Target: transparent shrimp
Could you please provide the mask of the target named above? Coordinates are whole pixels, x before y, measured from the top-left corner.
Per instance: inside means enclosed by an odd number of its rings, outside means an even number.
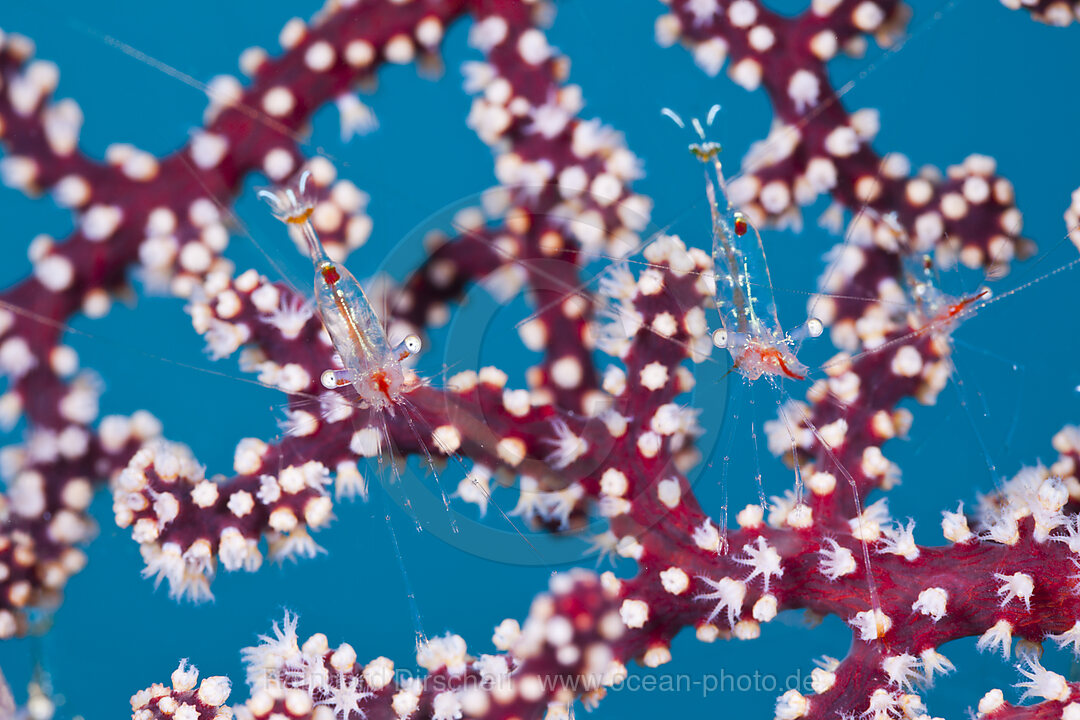
[[[721,107],[715,104],[709,111],[704,127],[696,117],[690,121],[698,139],[689,145],[689,152],[705,166],[706,193],[711,216],[714,300],[722,325],[713,332],[713,344],[731,354],[734,370],[749,384],[765,376],[769,384],[784,394],[780,382],[784,378],[804,381],[810,368],[797,359],[795,352],[804,338],[820,336],[823,330],[821,321],[813,317],[790,334],[783,331],[778,318],[775,300],[761,236],[746,216],[735,208],[729,198],[720,159],[721,145],[706,138],[705,127],[712,125]],[[803,488],[797,446],[791,432],[797,501],[801,502]],[[682,128],[686,125],[674,111],[664,107],[662,113]],[[760,470],[756,475],[762,508],[766,506]],[[750,432],[757,448],[757,428],[751,411]],[[782,402],[777,407],[785,421]],[[726,530],[726,516],[722,522]]]
[[[419,352],[422,346],[421,339],[415,334],[408,335],[399,345],[392,347],[380,320],[356,278],[343,265],[330,261],[310,221],[313,205],[304,193],[311,173],[305,171],[300,177],[296,188],[289,187],[276,190],[259,190],[258,195],[269,203],[275,216],[287,224],[299,226],[305,240],[315,269],[314,292],[319,314],[343,365],[342,369],[327,369],[320,379],[324,387],[333,389],[352,384],[365,407],[393,414],[403,403],[403,394],[417,382],[407,373],[401,362]]]
[[[870,208],[864,208],[863,213],[887,226],[896,236],[898,244],[904,249],[904,282],[908,305],[907,314],[910,324],[915,328],[914,334],[923,335],[932,332],[949,338],[960,321],[972,315],[993,300],[992,290],[983,282],[974,292],[954,296],[944,291],[936,275],[934,258],[926,252],[921,252],[893,213],[882,215]],[[983,280],[991,279],[989,274]]]
[[[400,410],[433,474],[454,533],[460,531],[453,517],[448,495],[443,489],[428,445],[421,433],[421,427],[429,437],[435,437],[407,395],[425,383],[403,365],[403,361],[420,352],[422,345],[420,337],[412,333],[396,346],[391,346],[381,321],[357,280],[348,270],[328,257],[310,220],[315,203],[305,194],[311,173],[304,171],[294,186],[260,190],[257,195],[269,203],[275,216],[287,224],[299,227],[306,242],[315,270],[314,287],[317,309],[343,367],[325,370],[321,377],[321,384],[329,390],[352,385],[358,395],[360,407],[381,414],[383,449],[392,447],[388,418]],[[546,564],[534,546],[486,491],[478,486],[479,490],[537,556]],[[485,437],[483,424],[462,415],[458,421],[469,423],[476,437]],[[460,463],[460,457],[435,441],[441,451]],[[400,551],[394,536],[395,549],[401,564]],[[417,619],[418,637],[422,634]]]
[[[723,325],[713,333],[714,344],[730,353],[736,370],[751,382],[765,375],[786,377],[795,380],[804,380],[809,369],[796,358],[795,351],[803,339],[820,335],[823,329],[822,321],[812,317],[790,334],[783,331],[778,318],[762,240],[758,231],[744,214],[735,209],[729,198],[720,160],[721,144],[707,140],[701,122],[694,117],[691,122],[700,140],[689,145],[690,152],[705,165],[706,190],[711,215],[713,240],[712,252],[715,272],[715,304]],[[682,120],[668,108],[663,113],[682,126]],[[710,125],[720,107],[712,106],[706,125]]]
[[[410,404],[405,394],[423,384],[416,375],[406,370],[402,362],[420,351],[422,343],[418,335],[410,334],[397,346],[391,346],[381,321],[356,278],[342,265],[330,259],[320,241],[310,220],[314,204],[306,192],[311,172],[304,171],[294,186],[260,190],[257,195],[268,202],[275,217],[286,223],[300,228],[315,270],[314,294],[319,314],[343,367],[327,369],[322,373],[321,384],[328,389],[336,389],[351,385],[359,397],[359,407],[383,414],[383,448],[391,447],[387,416],[394,416],[400,409],[434,473],[434,462],[410,415]],[[449,499],[435,473],[446,511],[450,515]],[[456,533],[457,527],[451,515],[451,526]]]
[[[351,384],[359,398],[359,406],[382,415],[384,447],[390,448],[390,434],[385,415],[393,416],[400,408],[434,472],[434,462],[409,413],[410,405],[404,394],[422,384],[415,375],[406,371],[402,361],[420,352],[422,341],[416,334],[409,334],[399,345],[392,347],[380,320],[358,281],[343,265],[333,262],[328,256],[310,220],[315,205],[306,193],[310,172],[304,171],[295,186],[259,190],[258,196],[268,202],[276,218],[300,229],[314,267],[314,294],[319,315],[343,366],[322,372],[321,383],[326,389],[338,389]],[[418,649],[427,641],[421,617],[391,516],[387,511],[384,518],[406,589]],[[446,512],[450,514],[449,500],[435,473]],[[451,528],[455,533],[459,530],[451,515]],[[418,518],[412,516],[418,530],[422,528]],[[389,463],[397,476],[396,466],[392,459]],[[406,501],[407,510],[412,514],[411,502]]]
[[[972,314],[989,302],[992,296],[991,291],[988,287],[982,287],[972,294],[956,297],[943,292],[929,277],[932,261],[928,256],[923,259],[924,272],[927,277],[909,280],[912,299],[917,316],[922,323],[919,333],[932,331],[948,334],[952,331],[960,320]]]
[[[722,326],[713,332],[713,342],[719,348],[728,350],[733,360],[733,370],[742,375],[748,387],[763,377],[779,396],[776,405],[780,422],[790,440],[795,480],[794,508],[802,508],[804,488],[795,426],[800,420],[817,438],[837,469],[849,481],[860,527],[863,521],[862,505],[853,478],[832,453],[809,417],[800,411],[801,418],[789,417],[789,408],[798,408],[782,385],[783,379],[804,380],[810,369],[796,358],[796,352],[805,338],[819,336],[823,331],[823,322],[811,315],[803,325],[788,333],[780,326],[761,235],[746,216],[730,202],[719,156],[721,144],[706,139],[705,126],[711,126],[720,107],[712,106],[704,126],[695,118],[690,121],[699,139],[689,145],[689,152],[705,165],[706,189],[712,224],[715,285],[714,298]],[[748,413],[761,509],[766,510],[765,494],[758,456],[758,442],[753,396],[749,397]],[[862,553],[867,572],[867,592],[870,605],[875,614],[880,608],[867,541],[861,539]],[[727,549],[726,487],[724,487],[724,515],[721,520],[721,553]],[[668,108],[663,113],[681,127],[685,126],[680,117]],[[729,455],[725,455],[721,478],[722,486],[726,481]],[[739,422],[737,409],[732,418],[733,426]],[[726,440],[731,442],[735,427]]]
[[[936,271],[934,256],[915,251],[914,244],[892,212],[880,218],[896,234],[908,253],[904,261],[905,293],[910,304],[908,319],[916,335],[932,334],[951,345],[955,342],[952,334],[961,321],[974,314],[993,301],[992,291],[983,283],[973,292],[957,296],[945,292]],[[992,478],[1000,486],[1004,481],[988,445],[982,435],[966,396],[966,385],[950,352],[949,377],[957,391],[960,405],[965,412]],[[990,280],[992,270],[988,270],[984,280]],[[991,258],[989,268],[993,268],[995,258]]]

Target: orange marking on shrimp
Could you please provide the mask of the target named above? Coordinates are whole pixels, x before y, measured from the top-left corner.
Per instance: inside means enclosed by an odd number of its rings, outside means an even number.
[[[293,224],[302,225],[307,222],[313,212],[313,208],[304,208],[301,212],[284,218],[284,221],[289,224]]]
[[[960,313],[966,308],[989,293],[989,289],[985,289],[976,295],[965,298],[950,306],[946,314],[946,318],[950,319]]]
[[[758,350],[759,357],[764,361],[767,361],[774,366],[779,366],[783,373],[791,379],[800,380],[804,380],[805,376],[793,372],[787,365],[781,353],[776,348],[770,348],[763,350]]]
[[[777,362],[783,371],[785,375],[792,379],[801,381],[806,379],[805,374],[801,375],[794,372],[788,367],[780,354],[774,350],[773,353],[775,353]]]
[[[373,373],[371,377],[372,382],[377,389],[392,402],[394,401],[389,392],[390,388],[388,379],[385,372],[380,370]]]
[[[984,289],[979,293],[960,300],[948,306],[946,310],[940,313],[935,317],[926,325],[918,330],[916,334],[920,335],[934,328],[947,323],[955,318],[959,315],[966,309],[985,296],[989,294],[989,289]]]
[[[941,312],[912,333],[913,336],[920,337],[941,327],[950,323],[965,310],[990,293],[990,289],[984,289],[976,294],[962,299],[948,306],[947,309]]]
[[[751,347],[746,351],[756,353],[758,357],[759,363],[763,363],[780,369],[782,373],[791,379],[802,381],[807,376],[796,373],[789,368],[781,352],[775,348],[769,348]],[[739,368],[741,363],[737,362],[732,367]]]

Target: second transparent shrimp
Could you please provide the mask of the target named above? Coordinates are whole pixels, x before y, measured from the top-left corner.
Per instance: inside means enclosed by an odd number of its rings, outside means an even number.
[[[689,146],[690,152],[705,165],[706,192],[711,214],[715,284],[714,298],[722,326],[713,332],[714,345],[731,353],[734,371],[742,375],[748,386],[763,377],[779,394],[776,410],[790,440],[795,479],[794,508],[802,508],[804,489],[795,428],[799,420],[808,427],[851,485],[859,526],[863,521],[862,504],[850,474],[839,462],[808,417],[800,411],[801,418],[788,417],[788,408],[797,408],[782,385],[782,379],[804,380],[810,369],[795,356],[804,339],[821,335],[824,324],[813,315],[791,333],[782,330],[778,317],[761,235],[744,213],[737,210],[729,199],[719,156],[721,144],[707,140],[702,123],[695,118],[691,122],[699,140]],[[867,541],[861,539],[862,553],[867,572],[868,601],[875,617],[880,608]],[[726,548],[727,512],[727,490],[723,489],[725,514],[721,521],[721,548]],[[750,423],[756,463],[757,453],[757,435],[751,396]],[[761,470],[759,465],[756,476],[763,512],[765,507]],[[684,122],[672,111],[666,109],[662,112],[682,127]],[[711,125],[720,106],[712,106],[705,125]],[[737,425],[739,409],[731,418]],[[722,480],[727,471],[725,456]]]
[[[729,199],[719,156],[721,144],[706,140],[702,124],[695,118],[692,123],[700,141],[689,145],[690,152],[705,165],[706,191],[711,215],[713,243],[712,250],[715,272],[715,304],[723,325],[713,333],[714,344],[730,353],[736,370],[751,382],[765,375],[784,377],[795,380],[804,380],[809,369],[794,355],[798,346],[807,336],[816,337],[824,330],[821,321],[812,317],[790,334],[783,331],[779,322],[762,241],[758,231],[743,213],[735,209]],[[709,112],[707,123],[711,123],[719,108],[715,105]],[[670,110],[666,115],[682,126],[682,120]]]

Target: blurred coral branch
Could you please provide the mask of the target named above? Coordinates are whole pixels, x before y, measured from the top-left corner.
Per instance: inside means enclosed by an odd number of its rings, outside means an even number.
[[[310,533],[329,523],[336,498],[366,492],[358,461],[387,452],[455,454],[473,463],[458,494],[484,508],[491,479],[520,478],[519,514],[555,530],[576,530],[594,514],[607,517],[606,550],[638,561],[632,579],[578,570],[555,576],[521,623],[505,619],[494,632],[495,654],[471,654],[457,635],[431,639],[417,653],[425,678],[400,681],[387,657],[360,662],[353,648],[316,633],[301,644],[293,615],[246,654],[251,699],[228,707],[231,683],[180,663],[170,686],[154,685],[131,698],[135,718],[350,718],[566,717],[578,697],[591,706],[625,677],[631,660],[652,668],[669,661],[672,638],[688,626],[706,643],[724,637],[751,639],[783,609],[838,615],[853,628],[850,654],[813,670],[813,695],[790,690],[777,701],[776,717],[927,717],[918,690],[954,668],[938,647],[968,635],[1008,658],[1013,638],[1080,647],[1080,600],[1072,589],[1078,533],[1080,431],[1068,427],[1055,436],[1056,464],[1022,471],[970,518],[961,511],[944,513],[945,548],[918,545],[912,527],[890,519],[884,499],[864,506],[872,491],[891,489],[900,471],[880,449],[913,422],[903,399],[932,403],[951,373],[951,332],[964,315],[964,298],[932,306],[912,301],[904,262],[928,252],[1000,275],[1030,252],[1010,185],[987,157],[971,156],[947,172],[911,174],[907,159],[870,148],[879,121],[873,111],[846,112],[828,81],[826,62],[840,51],[862,52],[867,33],[888,44],[903,31],[906,9],[891,0],[816,2],[801,15],[785,19],[754,0],[673,0],[655,28],[661,45],[684,41],[707,74],[716,75],[729,55],[731,77],[746,88],[766,88],[777,120],[730,185],[734,202],[761,225],[801,223],[800,208],[825,193],[856,216],[815,303],[840,352],[807,391],[806,402],[784,405],[796,422],[771,425],[770,449],[796,453],[806,491],[738,511],[735,531],[700,508],[685,475],[696,463],[697,409],[682,403],[713,347],[705,312],[714,300],[713,257],[672,235],[645,236],[652,202],[630,188],[642,169],[618,132],[581,117],[582,91],[567,81],[569,66],[538,26],[550,7],[507,0],[330,2],[309,24],[294,19],[283,28],[281,56],[250,48],[241,59],[249,84],[227,76],[211,81],[205,125],[182,150],[161,160],[128,145],[111,146],[103,166],[78,151],[78,105],[52,99],[58,75],[24,37],[6,35],[0,48],[0,132],[5,144],[3,180],[30,193],[46,191],[77,214],[77,230],[62,243],[40,235],[31,245],[34,274],[0,296],[0,366],[10,379],[0,417],[9,427],[25,416],[28,440],[4,456],[10,474],[0,546],[0,636],[26,633],[29,609],[55,606],[67,578],[83,567],[93,491],[109,483],[118,525],[131,528],[148,568],[177,595],[206,598],[217,568],[256,570],[263,555],[310,555],[318,549]],[[526,347],[544,352],[523,390],[508,389],[501,368],[466,369],[439,385],[420,383],[409,393],[422,433],[399,414],[385,421],[392,448],[384,448],[378,416],[347,390],[325,390],[318,378],[334,361],[319,318],[292,288],[235,268],[225,257],[231,204],[246,174],[259,171],[281,185],[310,170],[315,191],[313,223],[338,259],[370,234],[365,195],[321,157],[307,158],[300,134],[315,110],[336,99],[345,131],[372,120],[349,93],[381,65],[433,58],[448,24],[469,14],[469,41],[486,59],[465,66],[466,90],[475,95],[467,123],[493,150],[500,189],[456,220],[458,236],[441,238],[404,286],[387,289],[390,334],[425,333],[474,282],[509,296],[527,287],[538,312],[519,328]],[[136,264],[145,278],[188,300],[193,324],[216,359],[238,353],[241,365],[289,396],[285,439],[239,441],[231,479],[211,480],[185,448],[161,440],[161,426],[146,412],[97,419],[100,388],[60,337],[73,313],[102,316]],[[1080,689],[1025,655],[1026,690],[1042,704],[1013,709],[995,689],[978,704],[991,717],[1074,717]],[[583,257],[631,252],[646,243],[644,269],[618,271],[595,292],[582,280]],[[613,359],[605,369],[595,366],[596,350]]]

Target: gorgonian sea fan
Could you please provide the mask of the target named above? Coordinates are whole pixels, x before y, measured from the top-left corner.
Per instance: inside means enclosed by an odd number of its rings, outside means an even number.
[[[412,398],[437,450],[459,453],[474,463],[459,492],[479,504],[487,497],[469,490],[505,474],[529,479],[519,510],[556,529],[575,529],[597,512],[608,517],[610,549],[640,566],[633,578],[577,570],[555,577],[521,624],[504,620],[494,635],[499,654],[471,656],[459,636],[432,639],[417,654],[426,677],[401,681],[385,657],[359,663],[354,649],[314,635],[301,645],[292,616],[246,656],[254,695],[236,714],[255,716],[521,717],[564,714],[574,696],[594,703],[623,678],[632,659],[654,668],[671,660],[670,641],[686,625],[701,639],[754,638],[780,610],[802,608],[843,618],[856,636],[848,657],[815,669],[811,693],[791,689],[777,701],[777,717],[869,714],[918,717],[925,712],[916,689],[952,667],[939,645],[967,635],[1008,655],[1012,637],[1076,645],[1076,600],[1068,581],[1076,539],[1075,430],[1054,437],[1060,456],[1052,468],[1028,470],[1000,487],[979,518],[945,514],[946,549],[918,546],[910,525],[893,522],[879,502],[857,519],[853,500],[894,484],[897,472],[880,447],[912,422],[904,398],[932,402],[950,374],[951,330],[892,307],[911,245],[897,242],[896,226],[919,244],[995,272],[1026,251],[1011,187],[986,157],[972,156],[943,176],[911,173],[906,159],[872,152],[876,115],[847,112],[833,97],[823,64],[841,49],[856,49],[867,32],[886,40],[900,30],[905,12],[896,2],[823,2],[790,19],[754,3],[672,2],[656,28],[661,43],[686,42],[704,71],[715,75],[730,55],[729,73],[741,85],[768,89],[779,121],[732,186],[733,200],[760,223],[797,223],[799,208],[825,193],[861,216],[822,300],[834,343],[847,352],[809,389],[803,420],[821,433],[796,432],[808,494],[737,513],[738,528],[725,536],[699,506],[684,474],[695,461],[696,413],[681,402],[695,382],[685,363],[708,353],[709,258],[673,237],[655,241],[618,296],[599,298],[581,286],[582,253],[632,248],[645,230],[651,201],[631,188],[641,166],[616,132],[580,117],[582,92],[567,82],[568,65],[537,23],[549,9],[527,2],[330,3],[311,23],[289,21],[278,57],[250,50],[241,61],[252,82],[217,79],[205,124],[179,152],[160,159],[130,146],[113,146],[102,165],[77,150],[81,111],[69,101],[52,102],[56,68],[33,60],[29,41],[9,35],[0,49],[4,179],[25,191],[47,190],[77,212],[78,228],[65,242],[34,241],[34,275],[5,293],[0,362],[12,381],[1,405],[10,421],[23,415],[30,433],[25,452],[9,453],[11,480],[2,554],[0,629],[7,636],[27,630],[27,609],[54,604],[67,578],[82,567],[92,489],[110,479],[118,523],[131,528],[150,569],[181,594],[206,595],[217,569],[258,568],[265,547],[277,557],[313,552],[311,531],[330,521],[332,482],[345,494],[362,486],[356,460],[384,451],[360,412],[330,395],[309,401],[332,358],[317,319],[290,287],[235,268],[224,256],[229,208],[246,174],[259,171],[281,184],[309,169],[318,198],[313,224],[339,253],[367,238],[366,196],[297,140],[312,111],[335,98],[347,122],[364,115],[347,92],[382,65],[433,55],[451,21],[471,14],[470,42],[486,59],[466,68],[467,90],[476,96],[467,122],[494,149],[496,176],[506,189],[494,217],[442,242],[393,297],[391,327],[426,332],[470,284],[491,277],[533,288],[540,311],[521,333],[543,356],[522,390],[509,389],[504,369],[465,369],[442,385],[423,386]],[[65,321],[78,311],[101,316],[134,264],[189,303],[192,320],[215,356],[233,355],[289,395],[287,438],[240,442],[232,479],[210,479],[183,449],[156,441],[161,427],[147,414],[97,419],[97,387],[60,339]],[[137,717],[225,715],[229,684],[180,665],[169,686],[152,686],[132,698]],[[992,690],[978,708],[1001,716],[1067,713],[1077,689],[1027,655],[1024,688],[1043,702],[1032,710],[1014,710]],[[593,300],[619,305],[640,322],[598,332]],[[419,441],[394,419],[386,429],[398,453],[415,453]],[[597,368],[592,345],[599,336],[612,364]],[[563,260],[541,274],[533,260]],[[1060,7],[1037,11],[1060,23]],[[878,601],[866,596],[871,573]]]

